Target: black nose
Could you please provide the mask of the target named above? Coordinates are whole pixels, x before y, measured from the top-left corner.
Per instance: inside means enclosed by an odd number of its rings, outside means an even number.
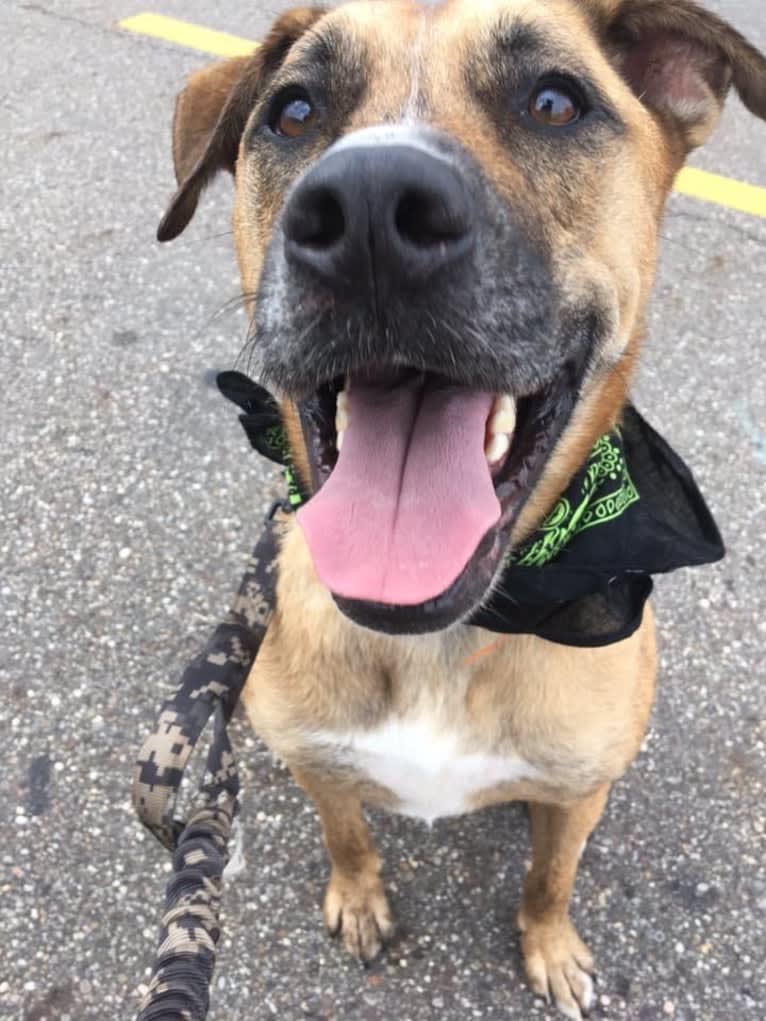
[[[311,270],[336,292],[371,284],[378,296],[387,290],[419,288],[443,270],[468,258],[474,244],[474,209],[470,194],[460,172],[448,162],[421,149],[405,145],[370,145],[331,151],[306,174],[289,199],[284,222],[287,258],[294,264]]]

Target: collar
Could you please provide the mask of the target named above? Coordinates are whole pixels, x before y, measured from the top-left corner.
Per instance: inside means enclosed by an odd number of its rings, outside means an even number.
[[[589,456],[539,528],[509,558],[488,602],[471,617],[469,623],[502,634],[530,633],[564,645],[599,646],[625,639],[640,626],[644,604],[652,589],[651,575],[714,562],[724,557],[721,535],[688,466],[631,404],[627,405],[620,425],[597,439]],[[253,448],[283,468],[288,490],[287,509],[295,510],[308,499],[296,476],[277,400],[265,389],[238,372],[224,372],[217,377],[220,391],[243,410],[239,418]]]

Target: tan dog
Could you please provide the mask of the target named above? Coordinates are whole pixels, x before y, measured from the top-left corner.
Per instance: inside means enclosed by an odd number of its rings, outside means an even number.
[[[245,700],[254,726],[317,804],[332,863],[324,920],[355,956],[369,960],[394,931],[375,849],[362,814],[363,801],[430,818],[518,799],[529,801],[534,855],[518,917],[530,985],[574,1018],[592,1002],[592,957],[567,917],[581,849],[604,809],[609,788],[638,753],[652,705],[656,663],[651,610],[631,636],[603,647],[575,648],[523,633],[493,645],[494,635],[465,621],[490,595],[509,553],[537,528],[602,434],[619,422],[639,347],[665,200],[686,155],[712,131],[731,85],[754,114],[766,118],[766,60],[731,27],[688,0],[456,0],[441,4],[361,1],[329,12],[305,8],[281,17],[255,55],[218,64],[194,75],[177,100],[173,153],[180,187],[159,230],[162,241],[178,236],[194,213],[202,189],[221,168],[235,173],[235,238],[244,292],[252,303],[255,349],[263,377],[279,390],[295,463],[311,499],[288,528],[280,559],[277,611],[248,684]]]

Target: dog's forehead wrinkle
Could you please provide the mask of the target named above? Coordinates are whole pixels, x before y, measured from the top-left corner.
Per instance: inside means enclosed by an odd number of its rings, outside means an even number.
[[[542,26],[536,24],[514,12],[504,12],[490,27],[490,33],[493,41],[499,49],[509,52],[535,51],[545,49],[550,40],[549,33],[543,30]]]

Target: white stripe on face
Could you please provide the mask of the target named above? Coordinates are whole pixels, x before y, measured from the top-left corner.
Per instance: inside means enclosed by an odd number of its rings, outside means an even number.
[[[445,153],[434,146],[429,140],[426,132],[416,124],[408,123],[401,123],[390,125],[377,125],[360,129],[342,137],[327,150],[328,154],[355,148],[394,146],[405,146],[419,150],[450,165],[454,162]]]

